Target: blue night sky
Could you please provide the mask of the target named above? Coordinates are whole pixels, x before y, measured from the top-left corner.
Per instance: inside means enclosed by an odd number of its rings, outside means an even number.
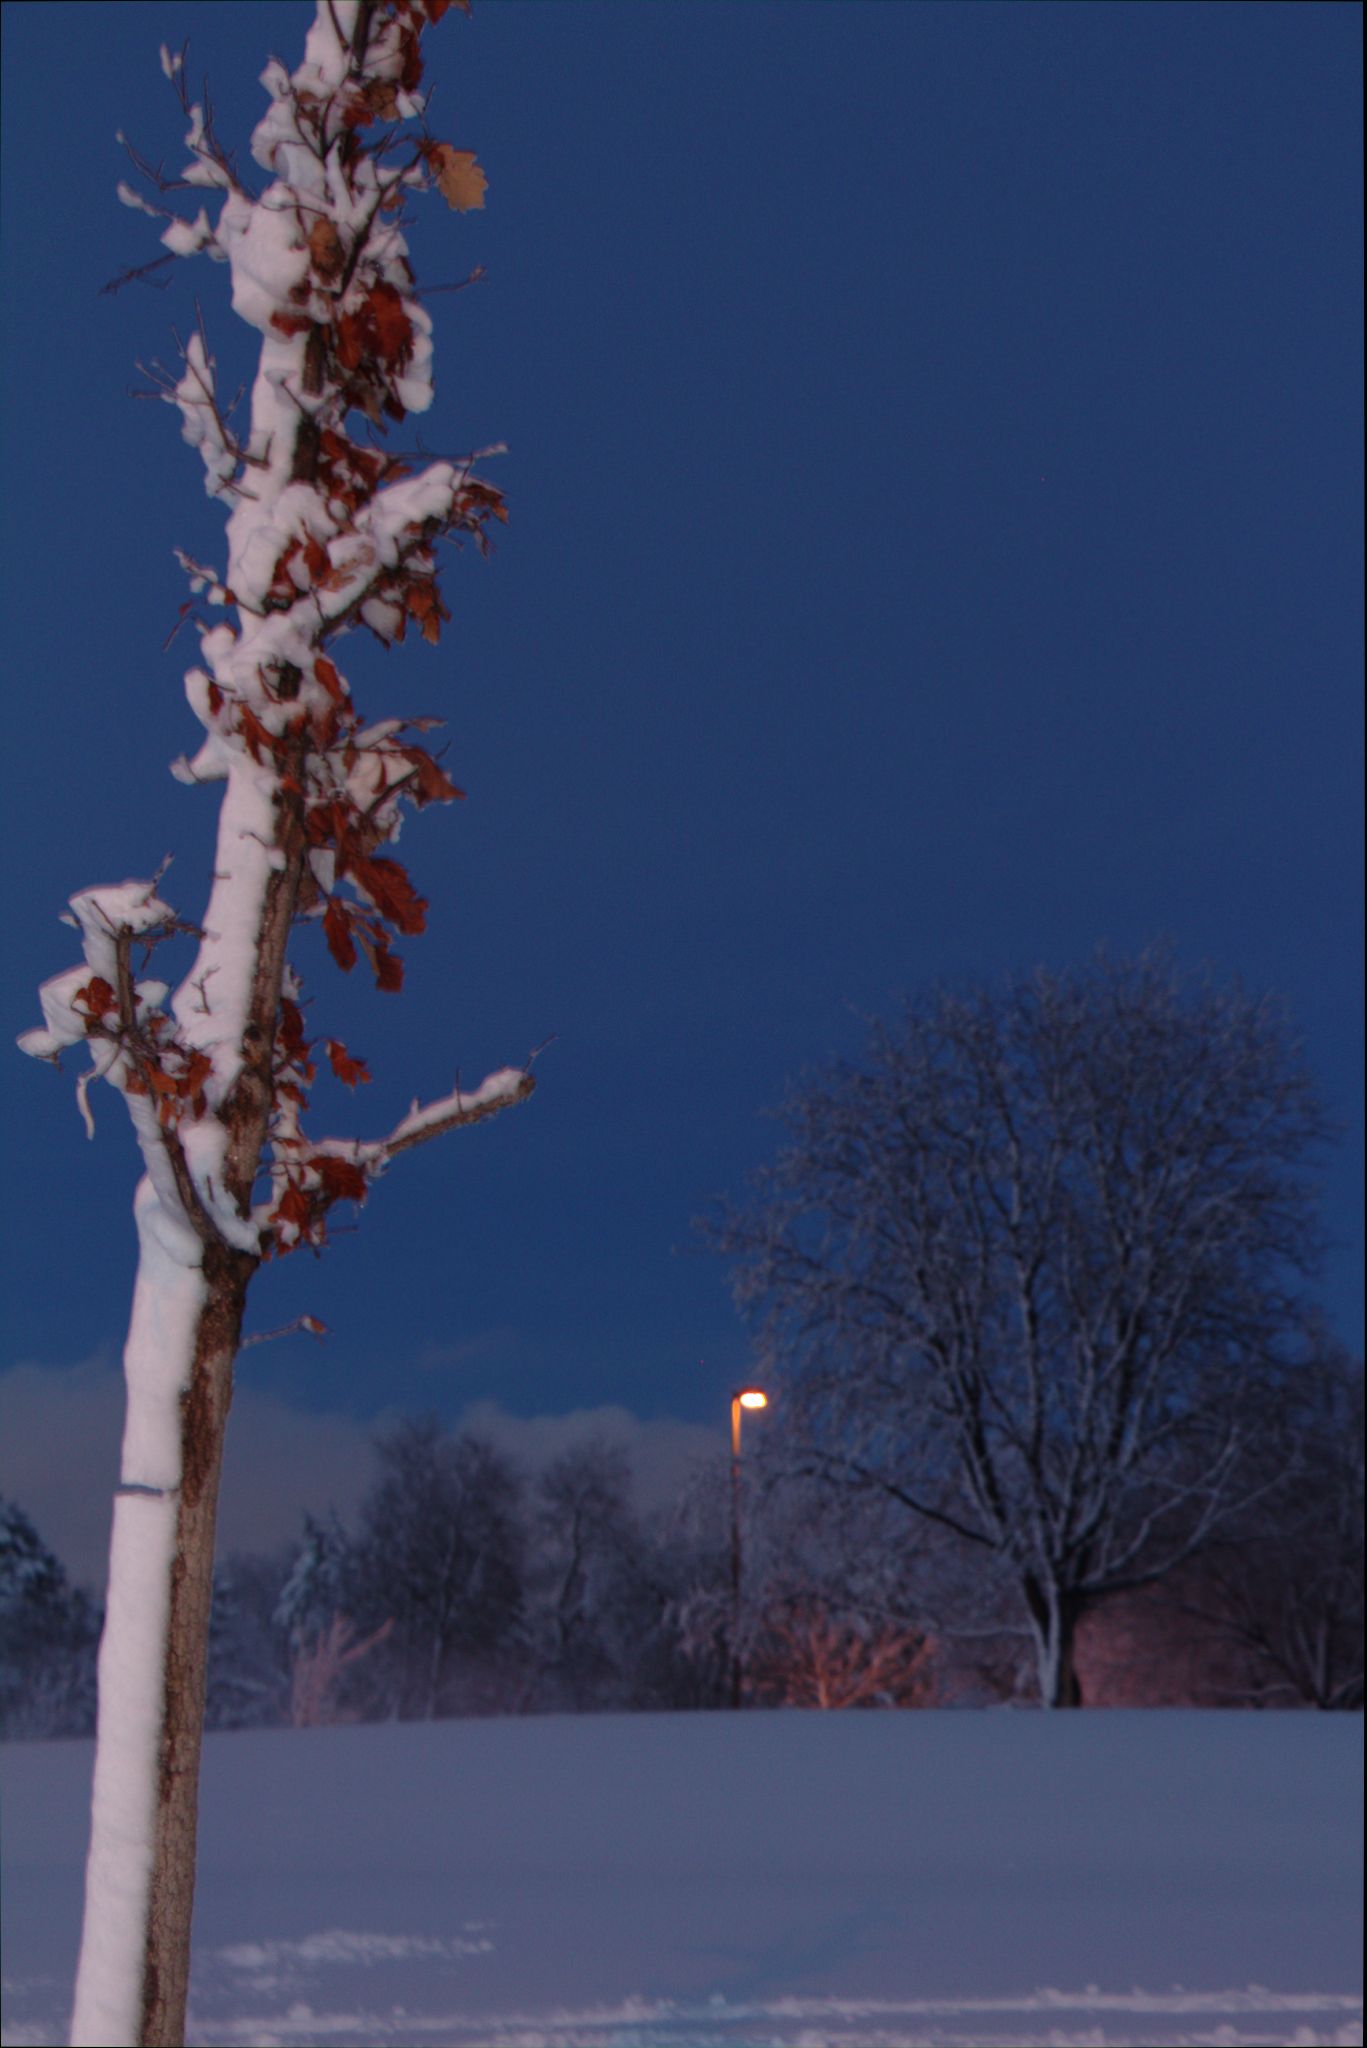
[[[410,822],[401,851],[433,909],[397,1000],[342,980],[309,939],[310,1020],[370,1059],[374,1086],[318,1105],[315,1130],[380,1132],[408,1105],[554,1040],[530,1106],[398,1161],[352,1237],[268,1270],[252,1296],[257,1329],[312,1310],[333,1330],[248,1351],[243,1386],[320,1419],[494,1401],[518,1418],[605,1405],[717,1428],[747,1352],[718,1263],[690,1249],[690,1220],[768,1154],[785,1079],[863,1043],[865,1017],[921,985],[1172,940],[1179,962],[1285,995],[1345,1140],[1326,1175],[1326,1301],[1350,1343],[1361,1334],[1361,10],[1329,5],[614,4],[486,0],[429,37],[433,132],[477,153],[491,181],[485,213],[423,208],[411,242],[420,281],[449,284],[483,263],[488,283],[437,298],[437,407],[416,425],[436,453],[507,441],[488,469],[512,507],[493,560],[452,559],[441,648],[346,649],[363,709],[440,713],[466,804]],[[216,795],[175,784],[164,765],[197,739],[179,687],[195,635],[162,646],[186,591],[171,548],[214,559],[222,523],[170,408],[130,401],[136,359],[171,361],[198,294],[214,351],[247,375],[252,337],[228,312],[223,268],[176,263],[166,289],[98,287],[157,252],[155,224],[117,205],[118,131],[178,168],[182,124],[156,53],[183,40],[244,163],[268,54],[296,63],[312,8],[298,0],[4,7],[4,583],[9,731],[8,1033],[39,1021],[34,985],[77,957],[58,915],[72,891],[174,864],[162,892],[191,918],[201,910]],[[0,1369],[115,1372],[133,1270],[131,1134],[107,1090],[88,1144],[65,1076],[4,1060],[8,1314]],[[22,1445],[0,1478],[25,1499]]]

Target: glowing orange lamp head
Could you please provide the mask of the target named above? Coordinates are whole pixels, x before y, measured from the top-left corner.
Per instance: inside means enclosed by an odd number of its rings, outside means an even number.
[[[731,1406],[732,1432],[732,1460],[740,1459],[741,1410],[760,1410],[769,1406],[767,1393],[755,1387],[738,1389],[733,1395]]]

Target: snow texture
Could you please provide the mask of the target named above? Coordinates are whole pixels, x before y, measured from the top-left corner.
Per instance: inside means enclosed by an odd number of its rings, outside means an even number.
[[[196,1322],[205,1297],[198,1239],[185,1222],[173,1187],[169,1209],[149,1169],[134,1197],[140,1258],[124,1361],[127,1395],[120,1489],[114,1501],[105,1625],[99,1657],[99,1737],[91,1804],[86,1938],[71,2031],[74,2048],[136,2039],[141,2005],[141,1954],[153,1857],[163,1661],[181,1474],[180,1405]],[[145,1156],[160,1165],[164,1157],[150,1132],[143,1134]],[[133,1098],[129,1106],[156,1125],[153,1111]]]
[[[74,2048],[95,2048],[137,2039],[141,2006],[141,1957],[152,1866],[161,1711],[161,1674],[176,1529],[175,1493],[119,1493],[114,1505],[106,1624],[99,1657],[100,1739],[95,1760],[86,1880],[88,1896],[97,1909],[88,1914],[70,2037]]]
[[[1056,2048],[1361,2042],[1361,1723],[1358,1716],[1205,1712],[899,1712],[555,1717],[219,1735],[207,1739],[189,2040],[196,2043],[465,2044],[465,2048],[660,2048],[722,2043],[854,2048],[1051,2043]],[[0,1754],[5,1796],[6,2043],[56,2041],[76,1935],[87,1743],[10,1744]]]

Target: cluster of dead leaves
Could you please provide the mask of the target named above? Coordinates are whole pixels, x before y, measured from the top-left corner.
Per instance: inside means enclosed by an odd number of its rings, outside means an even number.
[[[277,734],[247,704],[227,704],[219,687],[210,685],[210,712],[239,732],[253,757],[276,765],[284,788],[300,797],[309,848],[333,855],[333,883],[325,892],[309,867],[298,902],[302,913],[322,907],[323,937],[336,964],[348,973],[364,955],[380,990],[398,991],[404,974],[392,937],[422,932],[428,907],[400,861],[378,850],[388,835],[350,791],[366,754],[384,756],[376,787],[387,798],[400,791],[419,807],[462,794],[426,748],[391,731],[374,746],[358,745],[359,721],[347,684],[329,657],[319,653],[311,671],[328,702],[320,706],[315,692]],[[283,335],[307,334],[313,373],[332,383],[344,412],[355,408],[377,426],[405,417],[397,382],[412,361],[416,338],[410,295],[387,279],[354,276],[360,255],[333,218],[322,216],[306,231],[311,278],[272,322]],[[277,1252],[325,1240],[327,1210],[338,1200],[364,1201],[368,1185],[367,1169],[356,1160],[312,1151],[290,1116],[276,1134],[288,1161],[270,1217]],[[398,77],[359,81],[343,110],[346,164],[364,149],[360,129],[401,119],[400,95],[415,92],[422,77],[421,33],[456,3],[469,12],[469,0],[390,0],[386,12],[400,30]],[[321,428],[313,480],[335,515],[350,520],[408,465],[358,444],[335,424]],[[449,617],[423,544],[410,565],[402,563],[369,586],[369,627],[384,643],[403,639],[410,618],[431,645]],[[303,1111],[318,1067],[298,1002],[283,998],[272,1059],[276,1097]],[[292,539],[274,566],[266,603],[285,610],[309,593],[339,586],[325,545],[313,535]],[[418,155],[450,209],[462,212],[483,208],[488,182],[474,152],[424,140]],[[508,518],[501,494],[491,486],[467,479],[440,530],[471,533],[486,552],[488,523]],[[321,1041],[333,1076],[352,1088],[370,1081],[368,1066],[337,1039]],[[302,693],[298,672],[270,684],[270,694],[286,704]],[[320,290],[337,308],[322,321],[310,316]]]
[[[286,1253],[305,1244],[317,1247],[326,1242],[326,1212],[340,1199],[364,1203],[370,1182],[362,1164],[329,1154],[317,1154],[300,1160],[292,1170],[287,1169],[282,1190],[268,1216],[274,1233],[265,1250]],[[291,1226],[290,1235],[282,1234],[281,1226]]]
[[[359,307],[340,316],[337,324],[335,350],[337,363],[344,371],[354,371],[369,359],[377,360],[389,371],[401,371],[412,357],[413,329],[400,294],[392,284],[377,280],[370,288]]]
[[[168,1017],[156,1011],[134,1030],[125,1027],[115,989],[104,976],[94,975],[72,997],[73,1006],[84,1018],[87,1035],[115,1041],[130,1055],[130,1064],[122,1084],[130,1095],[155,1097],[161,1127],[171,1129],[189,1112],[197,1120],[206,1114],[205,1086],[212,1072],[212,1062],[204,1052],[183,1046],[172,1034]]]
[[[281,1190],[268,1216],[269,1235],[263,1248],[267,1256],[325,1242],[327,1212],[337,1200],[364,1201],[368,1185],[368,1176],[362,1164],[326,1153],[313,1153],[293,1117],[288,1133],[278,1121],[272,1135],[278,1157],[287,1157]],[[287,1098],[301,1112],[308,1108],[307,1088],[315,1077],[314,1042],[306,1037],[302,1008],[289,996],[281,999],[274,1047],[273,1082],[277,1098]],[[351,1054],[343,1042],[329,1038],[322,1041],[334,1076],[352,1089],[372,1079],[366,1061]]]

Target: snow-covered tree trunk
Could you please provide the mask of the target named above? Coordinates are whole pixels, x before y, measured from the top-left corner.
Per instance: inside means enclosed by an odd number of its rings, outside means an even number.
[[[411,726],[393,719],[365,728],[328,647],[360,625],[389,645],[413,622],[435,643],[444,617],[432,547],[504,516],[500,496],[459,459],[412,469],[377,446],[374,433],[431,403],[431,322],[418,302],[400,223],[407,195],[434,186],[458,210],[482,204],[484,181],[472,155],[433,139],[422,124],[420,36],[449,0],[320,0],[302,63],[292,75],[273,59],[262,78],[272,104],[253,136],[252,156],[271,181],[253,196],[184,88],[181,58],[161,53],[188,120],[189,166],[157,191],[202,187],[221,198],[217,220],[185,220],[125,185],[119,196],[170,223],[161,237],[173,256],[205,253],[230,265],[233,310],[262,336],[248,432],[237,438],[219,405],[213,363],[201,332],[184,345],[184,375],[164,385],[205,465],[207,491],[231,506],[223,573],[184,560],[194,591],[237,619],[199,627],[203,662],[186,675],[187,697],[207,736],[180,780],[224,783],[212,892],[200,927],[183,924],[149,881],[88,890],[71,900],[85,962],[43,986],[44,1025],[20,1043],[44,1058],[84,1042],[93,1063],[77,1087],[84,1115],[89,1081],[100,1076],[124,1096],[146,1166],[135,1202],[140,1258],[125,1358],[128,1407],[111,1543],[85,1918],[73,2022],[74,2043],[183,2041],[218,1476],[246,1292],[261,1259],[325,1241],[328,1211],[339,1200],[359,1202],[395,1153],[526,1098],[533,1079],[516,1068],[412,1110],[386,1138],[309,1140],[302,1121],[316,1067],[286,949],[297,919],[317,918],[343,971],[365,956],[382,990],[402,984],[392,936],[422,931],[426,906],[400,864],[377,850],[398,835],[402,805],[447,801],[459,794]],[[180,935],[198,938],[196,958],[177,989],[135,975],[133,952]],[[328,1038],[331,1071],[351,1087],[370,1078],[363,1062]],[[346,423],[358,412],[373,431],[354,440]]]

